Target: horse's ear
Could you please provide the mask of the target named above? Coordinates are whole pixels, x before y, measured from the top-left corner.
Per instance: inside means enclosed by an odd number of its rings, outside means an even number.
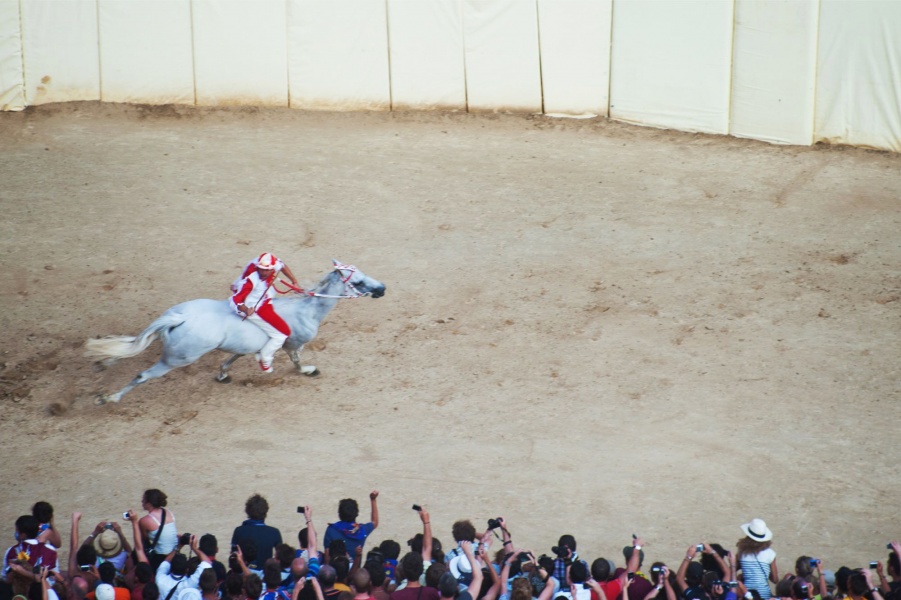
[[[334,267],[337,267],[340,263],[339,261],[333,258],[332,261]]]

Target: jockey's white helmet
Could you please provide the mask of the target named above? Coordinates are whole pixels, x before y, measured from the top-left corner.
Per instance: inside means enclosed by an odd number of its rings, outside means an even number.
[[[262,253],[257,262],[257,267],[263,269],[274,269],[276,266],[276,258],[270,253]]]

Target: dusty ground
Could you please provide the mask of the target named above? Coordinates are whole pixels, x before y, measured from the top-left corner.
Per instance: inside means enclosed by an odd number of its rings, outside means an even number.
[[[0,269],[3,299],[0,433],[3,445],[0,517],[11,545],[12,520],[40,498],[53,502],[64,530],[71,510],[84,510],[90,523],[137,507],[142,489],[159,486],[168,493],[181,530],[230,536],[252,491],[269,497],[271,521],[290,539],[302,522],[293,510],[299,502],[313,505],[320,528],[335,517],[337,499],[382,491],[382,526],[373,537],[405,539],[418,530],[412,502],[428,504],[438,536],[447,542],[453,519],[507,516],[517,542],[546,552],[561,532],[576,533],[583,556],[616,555],[634,531],[647,537],[649,558],[677,562],[685,547],[702,539],[731,545],[739,538],[739,524],[759,515],[772,527],[783,571],[802,553],[820,556],[830,568],[884,558],[886,540],[901,538],[898,410],[901,296],[901,156],[857,149],[777,147],[742,140],[650,130],[597,121],[457,114],[315,114],[284,110],[219,111],[76,104],[0,114]],[[235,366],[230,387],[212,381],[220,353],[130,393],[119,406],[94,407],[95,394],[118,389],[157,359],[159,347],[102,371],[81,355],[89,336],[137,333],[172,304],[196,297],[222,298],[243,263],[260,251],[274,251],[307,283],[318,280],[335,256],[387,284],[385,299],[346,302],[335,309],[305,359],[323,370],[318,380],[293,374],[280,355],[275,376],[263,376],[246,358]]]

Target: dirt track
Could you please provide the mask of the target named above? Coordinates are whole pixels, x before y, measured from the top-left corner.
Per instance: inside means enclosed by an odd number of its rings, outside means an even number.
[[[292,539],[302,522],[293,511],[298,503],[311,503],[321,528],[335,517],[337,499],[381,489],[382,525],[372,539],[406,539],[418,530],[412,502],[428,504],[438,537],[448,542],[453,519],[507,516],[518,542],[545,552],[564,531],[576,534],[583,556],[616,556],[634,530],[648,539],[648,560],[677,561],[685,547],[701,539],[733,545],[739,524],[759,515],[773,530],[783,572],[801,552],[823,558],[828,569],[885,558],[885,541],[901,538],[898,410],[901,295],[901,156],[857,149],[779,147],[741,140],[643,129],[599,121],[460,114],[321,114],[282,110],[226,111],[74,104],[1,114],[0,267],[3,288],[0,434],[4,441],[0,518],[8,526],[38,498],[52,501],[65,532],[71,511],[85,510],[86,526],[138,506],[141,490],[158,486],[168,493],[181,530],[229,536],[250,493],[263,492],[273,507],[268,520]],[[230,387],[214,383],[218,354],[130,393],[119,406],[94,407],[95,394],[118,389],[158,357],[158,346],[103,371],[81,356],[84,339],[95,335],[136,334],[167,307],[194,297],[223,298],[241,265],[262,250],[282,256],[307,284],[318,280],[333,257],[357,266],[389,287],[385,299],[347,302],[333,312],[305,359],[323,370],[318,380],[292,374],[284,355],[268,379],[248,359],[237,362]]]

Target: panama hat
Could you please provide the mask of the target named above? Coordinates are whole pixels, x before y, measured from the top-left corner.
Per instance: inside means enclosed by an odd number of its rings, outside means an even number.
[[[122,544],[119,536],[117,532],[111,529],[106,529],[94,538],[93,544],[98,556],[107,559],[114,557],[122,552]]]
[[[765,522],[761,519],[755,518],[748,523],[741,525],[741,528],[746,535],[753,540],[760,542],[770,541],[773,536],[772,532],[767,527]]]

